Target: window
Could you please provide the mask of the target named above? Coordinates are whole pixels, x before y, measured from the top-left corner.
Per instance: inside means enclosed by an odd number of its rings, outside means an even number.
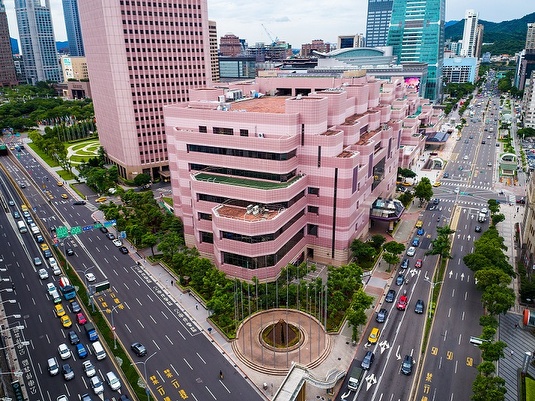
[[[307,210],[309,213],[319,214],[319,207],[315,206],[309,206],[308,205]]]
[[[202,133],[207,133],[207,127],[205,126],[199,126],[199,132]]]
[[[308,194],[316,195],[319,196],[319,188],[313,187],[308,187]]]
[[[203,243],[213,243],[213,234],[212,232],[208,232],[200,231],[200,242]]]
[[[247,137],[249,136],[248,130],[246,129],[240,129],[240,136]]]

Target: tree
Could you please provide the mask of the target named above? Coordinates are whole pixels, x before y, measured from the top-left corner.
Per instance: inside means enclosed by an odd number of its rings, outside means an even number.
[[[494,328],[497,329],[499,324],[498,320],[493,316],[489,315],[482,315],[479,320],[479,324],[482,326],[489,326]]]
[[[501,401],[505,400],[505,395],[506,391],[505,384],[505,380],[500,377],[492,376],[486,376],[479,374],[476,378],[472,386],[473,394],[471,398],[472,401]]]
[[[400,257],[397,255],[392,254],[387,252],[386,251],[383,255],[383,258],[389,266],[389,272],[391,266],[396,265],[399,263],[400,263]]]
[[[433,194],[432,186],[430,181],[427,177],[423,177],[415,188],[414,195],[414,196],[420,200],[421,205],[424,201],[428,201],[432,198]]]
[[[388,264],[390,266],[398,264],[400,261],[399,255],[405,251],[405,245],[395,241],[391,241],[383,245],[383,251],[384,249],[383,258]]]
[[[492,315],[504,314],[514,305],[515,301],[515,294],[512,288],[506,287],[502,285],[494,284],[486,288],[482,295],[482,301],[484,306],[488,311]]]
[[[498,214],[492,214],[491,217],[491,223],[494,227],[495,226],[500,222],[504,221],[505,219],[505,218],[504,214],[500,213]]]
[[[368,243],[364,243],[359,239],[355,239],[351,244],[351,250],[354,256],[359,260],[367,261],[371,261],[376,254],[376,250]]]
[[[488,203],[488,207],[492,215],[493,214],[498,213],[500,209],[500,205],[497,201],[496,199],[490,199],[486,202]]]
[[[410,205],[414,197],[412,191],[407,191],[405,192],[400,194],[400,195],[398,198],[399,201],[403,204],[405,208],[408,208]]]
[[[376,234],[371,237],[372,246],[373,246],[377,251],[380,250],[381,246],[385,243],[386,239],[383,235],[377,234]]]
[[[504,350],[507,346],[507,344],[501,341],[493,342],[487,341],[489,342],[483,342],[479,347],[482,352],[482,357],[485,361],[494,362],[499,360],[499,359],[504,357]]]
[[[134,178],[134,184],[137,186],[143,186],[148,184],[151,182],[151,178],[150,175],[143,173],[139,173],[141,174],[137,174]]]
[[[182,238],[176,233],[171,232],[163,236],[157,248],[163,255],[166,260],[172,260],[174,255],[184,246],[184,242]]]
[[[151,249],[152,256],[154,256],[154,247],[158,242],[157,236],[151,233],[145,233],[142,237],[142,245],[147,246],[149,246]]]
[[[356,341],[358,333],[358,326],[367,323],[367,317],[364,311],[371,306],[373,301],[373,297],[368,295],[364,292],[362,288],[360,288],[355,292],[354,292],[350,308],[348,309],[346,317],[348,322],[352,327],[352,340]]]
[[[397,175],[402,177],[405,178],[413,178],[417,177],[417,174],[413,171],[409,169],[403,168],[398,167]]]
[[[450,235],[456,232],[448,226],[443,227],[437,227],[437,236],[431,243],[431,249],[425,253],[428,255],[439,255],[439,259],[451,259],[452,257],[450,252],[451,250],[451,244]]]
[[[474,276],[476,280],[478,289],[483,291],[490,286],[493,285],[507,286],[512,281],[511,277],[500,269],[490,268],[485,268],[479,270],[475,272]]]
[[[484,376],[489,376],[493,374],[494,373],[496,369],[494,363],[493,363],[489,361],[485,361],[478,365],[477,368],[478,372]]]

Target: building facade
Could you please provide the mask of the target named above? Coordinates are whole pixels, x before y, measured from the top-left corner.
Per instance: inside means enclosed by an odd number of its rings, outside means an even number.
[[[356,35],[342,35],[338,36],[337,45],[337,49],[341,49],[354,48],[364,47],[365,42],[365,38],[362,34],[358,34]]]
[[[393,0],[368,0],[368,5],[366,29],[366,47],[381,47],[387,45],[389,27],[392,13]]]
[[[0,87],[9,87],[18,85],[18,81],[12,52],[10,38],[8,22],[6,11],[2,0],[0,0]]]
[[[535,23],[527,23],[527,30],[525,47],[517,56],[517,63],[515,75],[515,86],[520,90],[524,90],[525,85],[531,74],[535,69]]]
[[[529,128],[535,128],[535,71],[532,71],[530,78],[525,86],[523,98],[522,110],[524,127]]]
[[[312,43],[303,44],[301,45],[301,49],[300,56],[305,58],[311,56],[313,51],[326,52],[330,52],[331,48],[331,47],[330,43],[326,43],[322,40],[313,40]]]
[[[188,101],[190,89],[211,84],[210,46],[206,0],[192,0],[185,3],[170,1],[153,2],[84,0],[79,5],[82,30],[100,143],[104,147],[109,162],[117,165],[121,176],[132,179],[138,174],[144,173],[154,178],[168,178],[168,158],[163,111],[164,105]]]
[[[208,22],[209,26],[210,50],[210,58],[212,78],[212,82],[219,82],[220,77],[219,76],[219,66],[218,49],[217,26],[216,22],[211,20]]]
[[[78,6],[78,0],[62,0],[63,4],[64,16],[69,47],[69,55],[73,57],[82,57],[85,55],[81,30]]]
[[[243,47],[239,37],[233,34],[226,34],[220,38],[219,52],[221,56],[227,56],[234,57],[243,54]]]
[[[62,71],[63,81],[76,80],[78,81],[83,80],[88,80],[89,78],[87,66],[87,62],[85,57],[79,57],[61,56],[60,60]]]
[[[314,77],[283,77],[271,76],[231,85],[226,90],[222,88],[207,88],[191,91],[189,103],[166,106],[165,111],[175,212],[183,221],[187,245],[196,247],[202,255],[211,258],[217,267],[228,275],[248,280],[256,277],[262,281],[274,280],[288,263],[298,263],[306,259],[332,265],[346,264],[350,258],[350,244],[356,238],[365,238],[368,232],[372,206],[378,198],[390,199],[395,191],[401,144],[405,140],[423,148],[420,127],[430,116],[431,104],[422,104],[422,99],[400,79],[385,82],[356,71],[348,76]]]
[[[442,79],[444,83],[463,83],[468,82],[473,84],[476,82],[479,65],[478,59],[474,57],[444,57],[443,74]]]
[[[393,47],[393,52],[398,58],[399,63],[407,63],[416,62],[428,64],[427,82],[422,83],[422,96],[434,101],[438,101],[442,93],[442,74],[444,43],[445,0],[394,0],[392,15],[387,44]]]
[[[23,56],[26,81],[32,85],[39,81],[44,81],[61,82],[61,77],[56,48],[56,44],[51,16],[49,0],[15,0],[15,8],[20,42],[21,52]]]
[[[470,9],[465,11],[464,27],[462,40],[461,53],[460,55],[464,57],[475,57],[476,53],[477,34],[478,20],[478,13],[474,10]]]

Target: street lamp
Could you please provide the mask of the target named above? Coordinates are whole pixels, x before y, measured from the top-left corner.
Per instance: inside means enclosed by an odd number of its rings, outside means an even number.
[[[16,318],[14,319],[18,319],[22,317],[21,316],[20,314],[11,314],[13,315],[8,315],[3,317],[3,319],[7,319],[11,317]]]
[[[150,401],[150,392],[147,379],[147,373],[146,364],[149,360],[151,358],[158,352],[156,351],[143,361],[139,361],[134,363],[137,364],[142,364],[144,367],[144,376],[145,384],[146,388],[147,400]]]
[[[5,300],[0,302],[0,305],[6,303],[10,303],[12,304],[17,302],[17,301],[13,299],[8,299],[10,300]]]
[[[114,348],[115,350],[117,348],[116,337],[117,339],[116,334],[114,320],[114,316],[113,312],[116,311],[114,310],[120,306],[118,304],[111,309],[111,317],[112,329],[114,337]]]
[[[87,280],[86,273],[86,272],[94,268],[94,266],[91,266],[83,270],[84,282],[87,292],[87,296],[91,305],[93,306],[93,313],[94,311],[94,306],[92,298],[90,292]],[[81,272],[81,270],[76,270],[79,272]]]
[[[12,344],[14,345],[3,347],[1,347],[0,350],[2,350],[10,348],[14,348],[18,346],[26,346],[30,345],[30,342],[28,341],[19,341],[19,342]]]
[[[431,305],[433,301],[434,295],[434,290],[435,286],[441,284],[445,282],[443,281],[437,282],[433,282],[427,278],[424,278],[424,281],[428,282],[431,286],[432,291],[431,292],[431,302],[429,306],[429,314],[428,318],[431,319],[432,315],[432,310]]]

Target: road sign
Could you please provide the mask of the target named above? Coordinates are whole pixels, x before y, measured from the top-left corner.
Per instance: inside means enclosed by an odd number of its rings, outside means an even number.
[[[62,238],[66,238],[69,234],[68,228],[64,226],[60,226],[56,228],[56,236],[61,239]]]
[[[85,226],[81,229],[85,232],[86,231],[91,231],[93,228],[94,227],[90,225],[89,226]]]
[[[77,235],[82,233],[82,228],[79,226],[75,226],[71,227],[71,234],[73,235]]]
[[[127,238],[127,236],[126,231],[121,231],[120,233],[120,237],[123,239]]]

